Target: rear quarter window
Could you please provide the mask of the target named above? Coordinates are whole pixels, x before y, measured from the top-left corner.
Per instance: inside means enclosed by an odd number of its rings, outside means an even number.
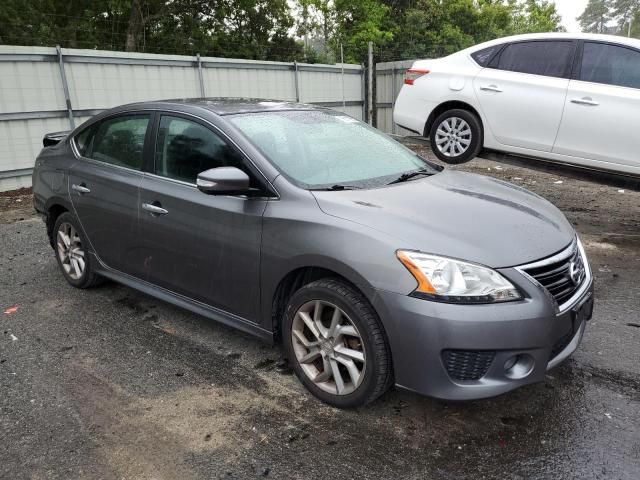
[[[88,127],[76,135],[73,140],[78,151],[80,155],[86,157],[89,152],[95,130],[95,125],[93,125]]]
[[[502,43],[501,45],[496,45],[482,49],[471,54],[471,56],[476,63],[482,67],[486,67],[495,54],[503,47]]]

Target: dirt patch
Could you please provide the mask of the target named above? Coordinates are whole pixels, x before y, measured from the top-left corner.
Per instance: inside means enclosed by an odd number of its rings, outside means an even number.
[[[12,190],[1,192],[0,193],[0,198],[22,197],[23,196],[31,196],[33,192],[32,193],[32,188],[28,187],[30,188],[23,188]]]
[[[0,223],[13,223],[31,218],[36,215],[33,205],[33,196],[31,188],[20,188],[22,189],[8,191],[4,192],[0,192]]]

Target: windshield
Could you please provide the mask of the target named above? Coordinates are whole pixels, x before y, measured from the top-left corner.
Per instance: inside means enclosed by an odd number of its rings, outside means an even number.
[[[388,184],[403,174],[423,170],[430,174],[438,172],[437,167],[430,164],[410,150],[365,124],[339,112],[313,111],[288,111],[242,114],[231,117],[231,122],[241,130],[285,176],[301,187],[311,189],[336,188],[369,188]]]

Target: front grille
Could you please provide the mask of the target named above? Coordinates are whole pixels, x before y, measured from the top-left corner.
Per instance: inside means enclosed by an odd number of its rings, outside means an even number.
[[[575,241],[569,248],[546,261],[537,262],[529,266],[522,267],[523,271],[534,279],[548,291],[560,305],[569,300],[572,296],[580,287],[586,279],[586,271],[584,260]]]
[[[461,381],[478,380],[484,376],[489,368],[495,356],[495,351],[456,350],[444,350],[442,353],[443,362],[448,373],[452,379]]]

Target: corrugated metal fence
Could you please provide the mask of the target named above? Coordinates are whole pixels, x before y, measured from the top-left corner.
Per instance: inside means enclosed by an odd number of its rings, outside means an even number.
[[[413,64],[414,60],[377,63],[375,67],[375,97],[377,128],[387,133],[402,135],[414,135],[414,133],[399,127],[393,122],[392,113],[395,101],[403,85],[404,73]]]
[[[107,51],[63,49],[35,47],[0,46],[0,191],[31,185],[30,174],[44,134],[49,132],[69,129],[71,125],[78,125],[102,110],[130,102],[176,98],[205,97],[248,97],[295,101],[329,106],[345,112],[359,119],[363,118],[365,92],[363,70],[360,65],[320,65],[169,55],[160,55]]]

